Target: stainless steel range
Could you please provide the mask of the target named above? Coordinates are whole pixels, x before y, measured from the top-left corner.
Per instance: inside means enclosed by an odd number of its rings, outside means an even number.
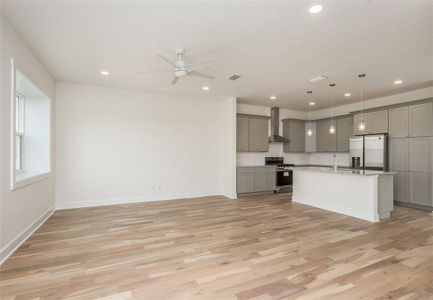
[[[296,166],[293,164],[285,164],[284,162],[284,158],[282,157],[265,157],[265,165],[275,165],[277,174],[276,175],[276,185],[277,189],[276,192],[290,192],[292,187],[293,179],[293,173],[291,169],[290,171],[290,167]]]

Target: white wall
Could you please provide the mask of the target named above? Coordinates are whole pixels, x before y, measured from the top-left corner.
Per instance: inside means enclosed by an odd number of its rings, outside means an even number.
[[[54,172],[47,178],[43,180],[12,191],[10,190],[11,128],[11,58],[14,58],[16,66],[42,91],[51,98],[53,107],[55,102],[55,83],[52,77],[38,60],[24,41],[4,18],[0,13],[1,31],[1,112],[1,165],[0,174],[1,178],[0,203],[0,262],[4,260],[27,236],[54,209]],[[52,147],[52,158],[54,155],[54,148]],[[52,121],[52,130],[55,123]]]
[[[196,99],[172,96],[149,94],[144,92],[65,83],[57,83],[57,166],[56,199],[58,208],[78,207],[95,205],[165,199],[194,197],[223,194],[234,194],[233,186],[228,182],[221,182],[226,175],[231,176],[235,162],[222,167],[221,162],[227,159],[234,147],[233,106],[234,100]],[[223,136],[222,127],[225,131]]]

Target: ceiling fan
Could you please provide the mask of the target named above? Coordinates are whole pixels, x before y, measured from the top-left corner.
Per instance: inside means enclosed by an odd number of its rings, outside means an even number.
[[[170,70],[154,71],[146,72],[137,72],[137,74],[163,73],[167,73],[174,72],[174,77],[171,82],[171,84],[176,84],[179,78],[189,76],[210,79],[212,80],[215,79],[213,76],[203,73],[196,71],[207,66],[215,62],[215,60],[194,64],[187,65],[183,57],[185,53],[185,49],[181,48],[176,49],[177,60],[174,62],[162,55],[156,55],[161,59],[168,64],[174,69]]]

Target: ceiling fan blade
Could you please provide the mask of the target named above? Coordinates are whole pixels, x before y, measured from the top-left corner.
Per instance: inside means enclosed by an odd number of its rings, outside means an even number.
[[[191,68],[193,70],[197,70],[208,66],[209,65],[210,65],[216,62],[218,60],[210,60],[212,61],[208,61],[199,63],[191,64],[186,66],[187,68]]]
[[[176,76],[175,76],[172,81],[171,83],[172,85],[176,84],[179,78]]]
[[[144,74],[159,73],[169,73],[174,71],[172,70],[163,70],[159,71],[150,71],[140,72],[136,72],[136,74]]]
[[[176,67],[174,63],[169,59],[162,55],[157,55],[158,57],[174,68]]]
[[[194,77],[196,77],[210,79],[212,80],[216,78],[210,75],[195,71],[192,71],[187,74]]]

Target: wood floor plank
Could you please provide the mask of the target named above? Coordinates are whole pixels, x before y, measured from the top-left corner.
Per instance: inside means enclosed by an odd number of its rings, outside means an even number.
[[[392,218],[376,224],[291,202],[287,194],[250,197],[236,200],[218,197],[152,202],[56,211],[0,268],[0,299],[251,299],[433,299],[433,213],[397,206]]]

